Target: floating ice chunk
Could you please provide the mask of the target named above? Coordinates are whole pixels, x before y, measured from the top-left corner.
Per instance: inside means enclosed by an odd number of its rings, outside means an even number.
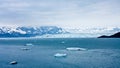
[[[31,50],[28,48],[20,48],[23,50]]]
[[[83,51],[87,49],[84,48],[74,47],[65,48],[68,50],[71,51]]]
[[[33,46],[33,44],[32,43],[29,43],[25,44],[25,46]]]
[[[57,53],[53,56],[58,57],[66,57],[68,55],[64,53]]]
[[[11,61],[10,64],[12,65],[17,64],[17,61]]]
[[[66,42],[62,41],[61,43],[64,44]]]

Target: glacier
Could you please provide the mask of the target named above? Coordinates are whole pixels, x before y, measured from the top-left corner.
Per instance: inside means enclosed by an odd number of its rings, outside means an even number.
[[[30,26],[32,27],[20,26],[22,27],[0,27],[0,37],[3,38],[10,37],[8,38],[17,37],[28,37],[43,38],[93,38],[98,37],[102,35],[111,35],[117,32],[120,32],[120,27],[103,27],[91,28],[93,27],[89,28],[65,28],[54,26],[46,26],[34,27]]]

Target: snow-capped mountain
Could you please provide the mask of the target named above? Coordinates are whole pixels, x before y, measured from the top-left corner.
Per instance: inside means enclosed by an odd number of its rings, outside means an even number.
[[[75,28],[77,29],[73,28],[72,29],[70,28],[64,28],[53,26],[43,26],[39,27],[0,27],[0,37],[33,37],[48,38],[79,38],[94,37],[98,37],[102,35],[108,35],[108,36],[118,32],[120,32],[120,28],[118,27],[112,27],[102,28],[104,27],[100,28],[101,27],[97,28]]]
[[[59,34],[66,33],[66,31],[59,27],[53,26],[43,26],[39,27],[0,27],[0,37],[33,37],[39,35],[40,36],[46,34]]]

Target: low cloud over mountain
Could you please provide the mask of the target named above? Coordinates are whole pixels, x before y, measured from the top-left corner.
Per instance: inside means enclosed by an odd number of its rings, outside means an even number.
[[[97,28],[63,28],[55,26],[42,26],[38,27],[0,27],[0,37],[39,37],[44,38],[48,37],[57,38],[55,37],[62,38],[67,38],[65,37],[70,38],[74,38],[78,37],[76,38],[91,37],[97,37],[103,35],[108,35],[108,36],[118,32],[120,32],[120,28],[118,27],[112,27],[102,28],[104,27],[100,28],[101,27]]]

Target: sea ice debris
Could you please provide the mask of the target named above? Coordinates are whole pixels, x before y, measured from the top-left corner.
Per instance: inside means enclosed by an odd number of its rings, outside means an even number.
[[[87,49],[84,48],[74,47],[65,48],[68,50],[71,51],[83,51]]]
[[[61,43],[64,44],[66,42],[62,41]]]
[[[33,44],[32,43],[29,43],[25,44],[25,46],[33,46]]]
[[[10,64],[12,65],[17,64],[17,61],[11,61]]]
[[[58,57],[66,57],[68,55],[64,53],[57,53],[53,56]]]
[[[31,50],[28,48],[20,48],[23,50]]]

